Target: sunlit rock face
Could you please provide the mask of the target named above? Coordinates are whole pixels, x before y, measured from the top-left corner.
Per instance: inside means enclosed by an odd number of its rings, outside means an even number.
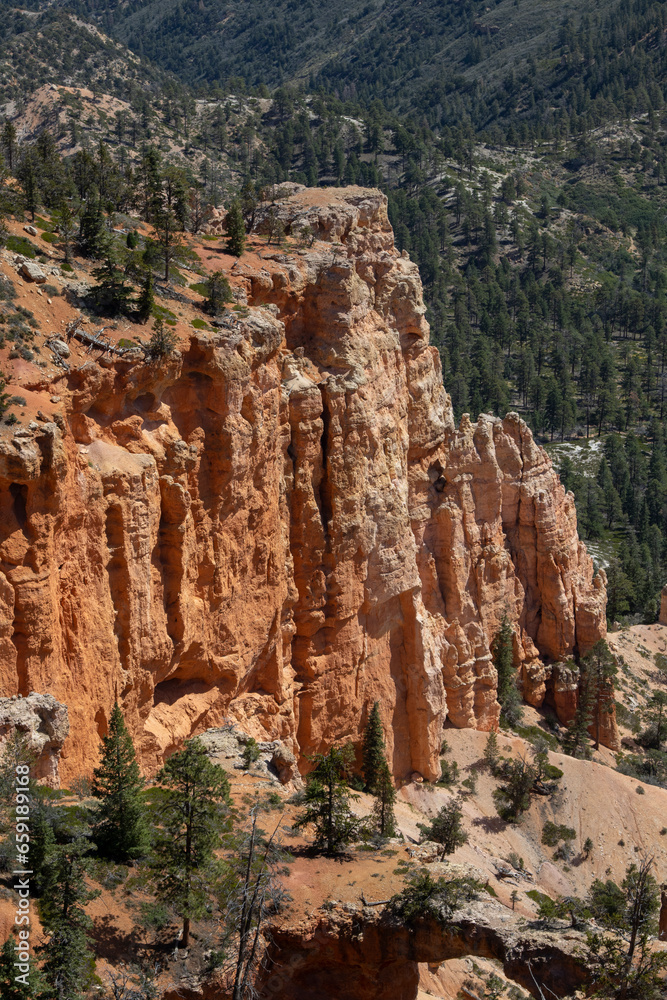
[[[299,190],[275,206],[288,232],[308,224],[317,238],[307,250],[244,255],[230,276],[248,306],[216,331],[194,333],[178,353],[159,366],[121,359],[106,368],[91,364],[59,381],[66,419],[0,441],[0,672],[3,694],[49,692],[69,707],[71,728],[60,762],[64,778],[92,769],[115,697],[122,704],[146,771],[152,771],[184,738],[231,719],[256,738],[283,740],[307,769],[306,755],[359,736],[373,702],[379,700],[394,775],[438,776],[443,723],[489,729],[497,725],[496,673],[489,650],[504,610],[515,626],[514,657],[526,698],[536,706],[545,698],[550,663],[587,650],[605,631],[605,584],[578,538],[574,502],[520,417],[463,419],[457,428],[427,325],[418,268],[395,249],[384,196],[376,190]]]

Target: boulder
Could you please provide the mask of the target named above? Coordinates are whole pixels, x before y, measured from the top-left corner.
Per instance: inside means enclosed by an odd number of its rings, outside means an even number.
[[[34,771],[37,781],[55,788],[60,786],[59,764],[61,751],[65,740],[69,733],[69,723],[67,706],[59,702],[50,694],[39,694],[32,691],[28,697],[15,696],[0,699],[0,745],[6,744],[16,733],[27,737],[28,748],[37,756]]]
[[[19,274],[27,281],[39,284],[45,283],[47,279],[45,274],[38,265],[31,261],[25,260],[20,267]]]
[[[49,341],[48,345],[51,350],[62,358],[69,358],[71,353],[70,349],[66,342],[58,338]]]
[[[285,785],[298,778],[300,780],[297,764],[297,759],[291,750],[287,747],[282,742],[278,741],[273,751],[268,767],[276,773],[281,784]]]

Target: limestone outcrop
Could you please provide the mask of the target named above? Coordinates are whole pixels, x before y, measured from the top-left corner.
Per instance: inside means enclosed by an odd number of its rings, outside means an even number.
[[[586,651],[605,631],[605,584],[578,538],[573,496],[565,493],[546,455],[518,415],[455,422],[428,329],[417,267],[395,249],[382,193],[352,188],[299,190],[275,208],[288,231],[308,225],[316,237],[311,248],[243,256],[229,272],[241,306],[214,332],[198,332],[164,363],[148,365],[133,355],[65,373],[50,390],[62,397],[64,420],[29,427],[0,439],[0,670],[3,694],[48,691],[68,705],[73,734],[61,754],[66,776],[91,768],[115,698],[122,704],[148,772],[189,735],[232,721],[260,741],[280,740],[300,759],[344,739],[358,739],[373,701],[380,701],[394,774],[436,777],[444,722],[489,729],[497,724],[496,677],[489,648],[505,609],[515,626],[515,659],[528,700],[538,705],[546,694],[547,665]]]
[[[0,699],[0,748],[4,746],[17,735],[24,738],[28,749],[34,756],[34,775],[38,782],[54,787],[59,787],[60,778],[59,769],[60,756],[63,745],[69,733],[69,725],[67,707],[59,703],[51,694],[38,694],[31,692],[27,697],[15,696]]]

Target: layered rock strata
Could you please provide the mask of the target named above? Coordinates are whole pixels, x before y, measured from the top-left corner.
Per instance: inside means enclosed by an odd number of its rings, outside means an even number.
[[[64,417],[0,440],[0,673],[3,694],[49,691],[69,706],[73,734],[62,752],[67,775],[90,768],[116,696],[123,706],[148,771],[187,736],[231,719],[259,739],[285,741],[300,758],[342,739],[357,739],[375,699],[380,702],[394,774],[436,776],[444,722],[489,729],[497,724],[496,677],[489,648],[505,609],[515,626],[515,662],[528,700],[538,705],[545,695],[550,663],[587,650],[605,631],[605,584],[578,538],[573,496],[565,493],[547,457],[517,414],[455,424],[436,349],[430,345],[417,266],[395,250],[383,194],[355,189],[298,191],[276,207],[289,231],[308,225],[317,237],[310,250],[245,255],[230,271],[239,300],[250,303],[213,333],[196,332],[166,363],[149,365],[131,357],[70,372],[58,382]]]

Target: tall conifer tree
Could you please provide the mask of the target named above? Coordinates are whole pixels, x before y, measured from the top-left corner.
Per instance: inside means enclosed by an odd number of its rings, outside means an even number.
[[[116,702],[111,715],[108,735],[103,738],[100,765],[94,772],[93,794],[99,801],[94,836],[100,853],[118,862],[126,862],[140,857],[146,853],[148,848],[148,835],[144,806],[140,796],[145,783],[140,774],[132,739],[126,727],[122,712]]]
[[[24,973],[13,964],[20,961],[17,955],[14,940],[10,937],[3,946],[0,952],[0,1000],[47,1000],[46,987],[42,976],[34,962],[30,962],[30,972]]]
[[[382,764],[385,760],[385,747],[383,729],[379,709],[379,702],[375,701],[369,714],[363,736],[362,751],[362,770],[367,791],[373,792]]]
[[[93,983],[95,964],[89,934],[93,922],[84,910],[85,904],[97,896],[99,892],[89,890],[86,883],[89,867],[87,859],[90,845],[85,838],[81,837],[70,843],[55,847],[47,863],[44,894],[39,908],[42,922],[49,936],[44,944],[36,950],[43,958],[42,972],[48,984],[47,996],[52,1000],[83,1000]]]
[[[238,201],[233,201],[229,208],[225,223],[225,227],[227,235],[227,248],[231,254],[240,257],[244,252],[246,241],[246,233],[241,205]]]
[[[180,947],[188,948],[191,920],[204,917],[211,892],[212,875],[215,868],[215,850],[218,846],[229,803],[229,785],[226,773],[209,761],[204,745],[196,738],[187,741],[183,749],[169,758],[157,777],[157,783],[166,790],[166,797],[161,800],[162,831],[156,845],[155,869],[158,897],[173,908],[184,922]]]
[[[396,799],[396,792],[392,776],[387,761],[383,758],[382,762],[379,768],[374,788],[375,800],[373,814],[376,824],[377,831],[380,837],[393,837],[396,832],[396,820],[393,806]]]
[[[563,742],[563,750],[566,754],[583,759],[589,759],[592,755],[589,731],[592,716],[591,709],[591,693],[588,674],[583,663],[579,686],[578,700],[575,714],[568,726]]]
[[[588,673],[591,696],[592,726],[595,749],[599,750],[602,725],[604,715],[611,715],[614,710],[614,678],[617,672],[616,664],[610,649],[604,639],[599,639],[583,660]]]
[[[328,754],[314,754],[315,769],[307,776],[305,796],[305,808],[297,817],[294,826],[298,828],[311,824],[315,826],[315,845],[331,855],[347,847],[358,833],[359,822],[350,809],[349,800],[356,797],[350,792],[347,781],[353,762],[353,749],[351,743],[343,747],[333,747]]]

